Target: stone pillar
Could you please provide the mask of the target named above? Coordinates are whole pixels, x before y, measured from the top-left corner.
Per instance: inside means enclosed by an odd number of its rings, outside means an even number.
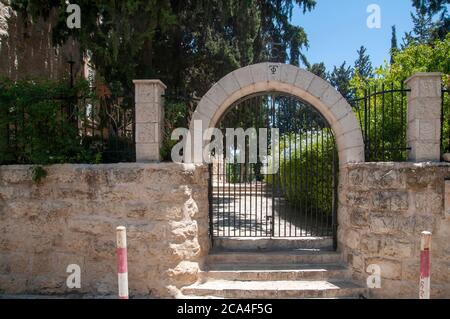
[[[445,181],[444,194],[445,198],[444,199],[444,208],[445,216],[449,221],[450,219],[450,179],[446,179]]]
[[[408,95],[407,113],[408,125],[407,139],[408,145],[411,149],[409,153],[409,160],[414,162],[435,161],[440,161],[440,144],[441,88],[441,73],[417,73],[405,81],[405,83],[411,91]]]
[[[159,80],[134,80],[135,88],[135,100],[136,106],[135,110],[136,132],[135,138],[136,148],[136,162],[157,162],[161,160],[160,153],[160,149],[162,145],[164,118],[163,96],[167,87]]]

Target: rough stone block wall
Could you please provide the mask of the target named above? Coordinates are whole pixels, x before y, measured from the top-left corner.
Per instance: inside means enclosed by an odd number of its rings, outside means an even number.
[[[40,185],[32,182],[30,166],[0,166],[0,293],[13,294],[83,294],[96,296],[117,295],[117,280],[115,246],[115,227],[121,224],[128,228],[129,277],[131,297],[176,297],[181,287],[197,281],[199,270],[209,249],[207,168],[172,164],[118,164],[114,165],[58,165],[47,167],[48,175]],[[432,298],[450,298],[450,203],[449,164],[379,163],[347,164],[341,168],[339,196],[339,248],[357,280],[365,282],[368,276],[365,269],[372,264],[380,265],[382,273],[381,289],[371,290],[373,297],[414,298],[418,297],[420,233],[425,230],[433,231],[432,251],[431,292]],[[81,265],[81,290],[71,290],[66,287],[66,269],[69,264]]]
[[[420,235],[422,231],[433,231],[431,255],[432,268],[431,273],[431,298],[450,298],[450,214],[445,213],[444,202],[450,194],[445,192],[445,179],[450,177],[450,164],[380,163],[348,164],[341,169],[338,218],[339,222],[339,247],[352,270],[355,278],[365,282],[368,276],[366,270],[369,265],[374,264],[381,266],[381,289],[372,290],[372,297],[393,298],[418,298],[420,254]]]
[[[203,167],[186,166],[174,164],[118,164],[114,165],[58,165],[47,167],[48,175],[39,185],[33,183],[29,166],[0,166],[0,293],[15,294],[48,294],[79,293],[97,296],[117,294],[117,274],[115,248],[115,228],[120,225],[126,226],[128,235],[129,282],[130,296],[155,297],[174,297],[178,292],[178,288],[196,282],[198,269],[209,249],[208,230],[208,206],[207,169]],[[69,290],[66,285],[67,276],[66,269],[69,264],[78,264],[81,268],[81,289]]]

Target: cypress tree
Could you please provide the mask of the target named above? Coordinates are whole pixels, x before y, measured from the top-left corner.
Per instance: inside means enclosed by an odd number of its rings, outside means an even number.
[[[394,62],[394,57],[395,55],[398,51],[398,44],[396,32],[396,26],[394,25],[393,24],[392,29],[391,45],[390,54],[390,64],[393,64]]]

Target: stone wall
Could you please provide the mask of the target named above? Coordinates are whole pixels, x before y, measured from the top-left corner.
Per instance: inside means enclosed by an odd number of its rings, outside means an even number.
[[[450,164],[380,163],[363,163],[361,164],[350,164],[341,169],[339,196],[339,247],[352,270],[355,278],[365,282],[368,276],[365,271],[369,265],[376,264],[381,267],[382,283],[381,289],[372,290],[373,297],[396,298],[418,298],[418,293],[420,254],[420,235],[422,231],[428,230],[433,232],[432,251],[431,292],[432,298],[450,298],[450,214],[445,213],[444,208],[445,193],[449,195],[450,188],[445,192],[445,178],[450,177]]]
[[[208,230],[208,208],[207,169],[203,167],[186,166],[174,164],[119,164],[115,165],[58,165],[47,167],[48,175],[39,185],[32,182],[30,166],[0,166],[0,292],[10,294],[22,293],[43,294],[79,293],[98,296],[105,295],[117,295],[117,275],[115,249],[115,227],[121,225],[127,226],[128,236],[129,278],[130,294],[134,296],[155,297],[170,297],[176,295],[179,287],[193,283],[197,280],[197,271],[209,249]],[[78,264],[81,268],[81,290],[69,290],[66,286],[66,267],[70,264]]]
[[[117,291],[115,244],[115,226],[127,225],[128,234],[130,294],[139,297],[175,297],[179,292],[178,288],[195,282],[198,278],[197,273],[209,249],[208,230],[207,168],[172,164],[117,164],[113,165],[58,165],[47,167],[48,175],[40,184],[33,183],[29,166],[0,166],[0,293],[13,294],[82,294],[98,296],[115,295]],[[432,254],[432,298],[450,297],[450,183],[444,180],[450,176],[450,164],[378,163],[347,164],[341,168],[339,196],[339,248],[357,280],[365,282],[368,276],[365,271],[370,264],[381,266],[382,288],[372,290],[372,297],[418,298],[420,233],[425,230],[433,231]],[[81,265],[81,290],[70,290],[66,286],[68,264]]]
[[[67,41],[64,45],[54,47],[52,41],[52,28],[59,21],[56,13],[53,9],[48,19],[39,18],[36,22],[26,18],[20,13],[12,10],[10,6],[1,3],[0,0],[0,76],[4,76],[14,80],[21,80],[31,78],[35,79],[54,80],[62,80],[69,77],[70,73],[70,67],[67,61],[71,60],[75,62],[73,70],[75,76],[82,75],[83,69],[83,58],[80,54],[79,44],[72,40]]]

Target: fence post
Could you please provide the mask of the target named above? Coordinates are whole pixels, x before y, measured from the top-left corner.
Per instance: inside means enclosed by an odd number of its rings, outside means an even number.
[[[407,139],[408,145],[411,149],[408,156],[409,160],[414,162],[435,161],[441,161],[440,150],[441,92],[441,73],[416,73],[404,82],[412,92],[408,92],[407,117],[408,124]]]
[[[163,140],[164,111],[163,100],[163,96],[167,87],[159,80],[134,80],[135,88],[135,114],[136,132],[135,136],[136,150],[136,162],[157,162],[161,160],[160,154],[160,150]]]
[[[119,299],[129,299],[128,280],[127,258],[127,254],[126,227],[120,226],[116,228],[117,244],[117,250],[118,272],[118,281]]]
[[[421,235],[421,243],[420,266],[420,275],[419,298],[422,299],[430,299],[430,270],[431,264],[430,260],[431,238],[432,235],[431,232],[424,231]]]

